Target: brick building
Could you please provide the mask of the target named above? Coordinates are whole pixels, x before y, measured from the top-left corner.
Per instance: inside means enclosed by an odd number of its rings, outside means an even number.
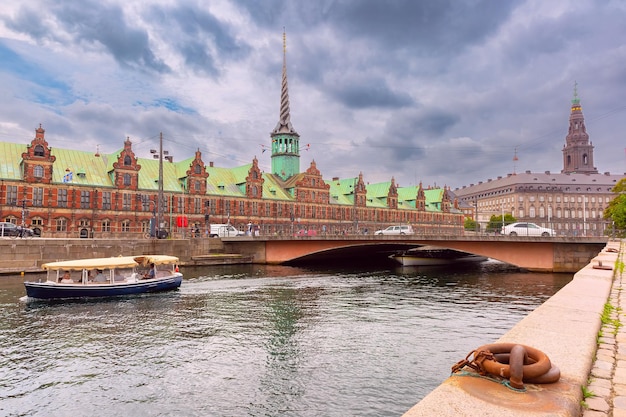
[[[602,236],[609,222],[603,218],[603,213],[614,196],[612,189],[624,175],[612,175],[608,172],[600,174],[593,162],[593,145],[586,130],[580,100],[575,89],[571,107],[568,131],[563,149],[563,168],[560,173],[543,172],[535,173],[528,171],[510,174],[456,189],[455,193],[463,202],[464,211],[468,217],[475,218],[483,231],[492,215],[512,214],[518,221],[532,222],[541,226],[555,229],[558,235],[573,236]]]

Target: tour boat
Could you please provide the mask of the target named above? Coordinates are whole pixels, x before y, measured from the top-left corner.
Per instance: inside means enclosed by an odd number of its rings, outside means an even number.
[[[165,291],[177,289],[182,284],[182,275],[178,270],[179,259],[173,256],[163,255],[139,255],[104,258],[95,258],[55,262],[43,264],[42,268],[47,271],[47,279],[43,282],[36,282],[28,281],[24,283],[28,297],[38,299],[51,299],[93,297],[105,297],[147,293]]]
[[[398,262],[404,266],[430,266],[451,265],[463,263],[474,263],[486,261],[486,257],[444,248],[426,247],[421,247],[408,250],[390,255],[390,258]]]

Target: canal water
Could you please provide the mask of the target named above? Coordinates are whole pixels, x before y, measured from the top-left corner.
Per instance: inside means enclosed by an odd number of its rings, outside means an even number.
[[[185,279],[177,292],[105,300],[46,303],[24,301],[23,276],[0,277],[0,415],[15,416],[400,416],[449,376],[451,366],[478,346],[494,341],[573,278],[569,275],[525,273],[495,262],[457,269],[370,267],[362,270],[331,267],[324,269],[250,265],[184,269]]]

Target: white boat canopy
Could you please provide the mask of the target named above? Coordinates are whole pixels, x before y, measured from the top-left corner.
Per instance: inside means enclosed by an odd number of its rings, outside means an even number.
[[[92,258],[80,260],[63,261],[46,263],[41,266],[46,270],[91,270],[100,269],[123,268],[131,268],[152,263],[156,265],[167,264],[176,264],[180,261],[178,257],[163,255],[140,255],[136,256],[124,256],[104,258]]]

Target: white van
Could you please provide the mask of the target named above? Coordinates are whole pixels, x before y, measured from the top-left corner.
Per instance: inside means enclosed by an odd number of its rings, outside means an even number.
[[[243,236],[244,232],[240,231],[233,226],[229,224],[210,224],[210,232],[209,236],[217,238],[218,237],[228,237]]]

